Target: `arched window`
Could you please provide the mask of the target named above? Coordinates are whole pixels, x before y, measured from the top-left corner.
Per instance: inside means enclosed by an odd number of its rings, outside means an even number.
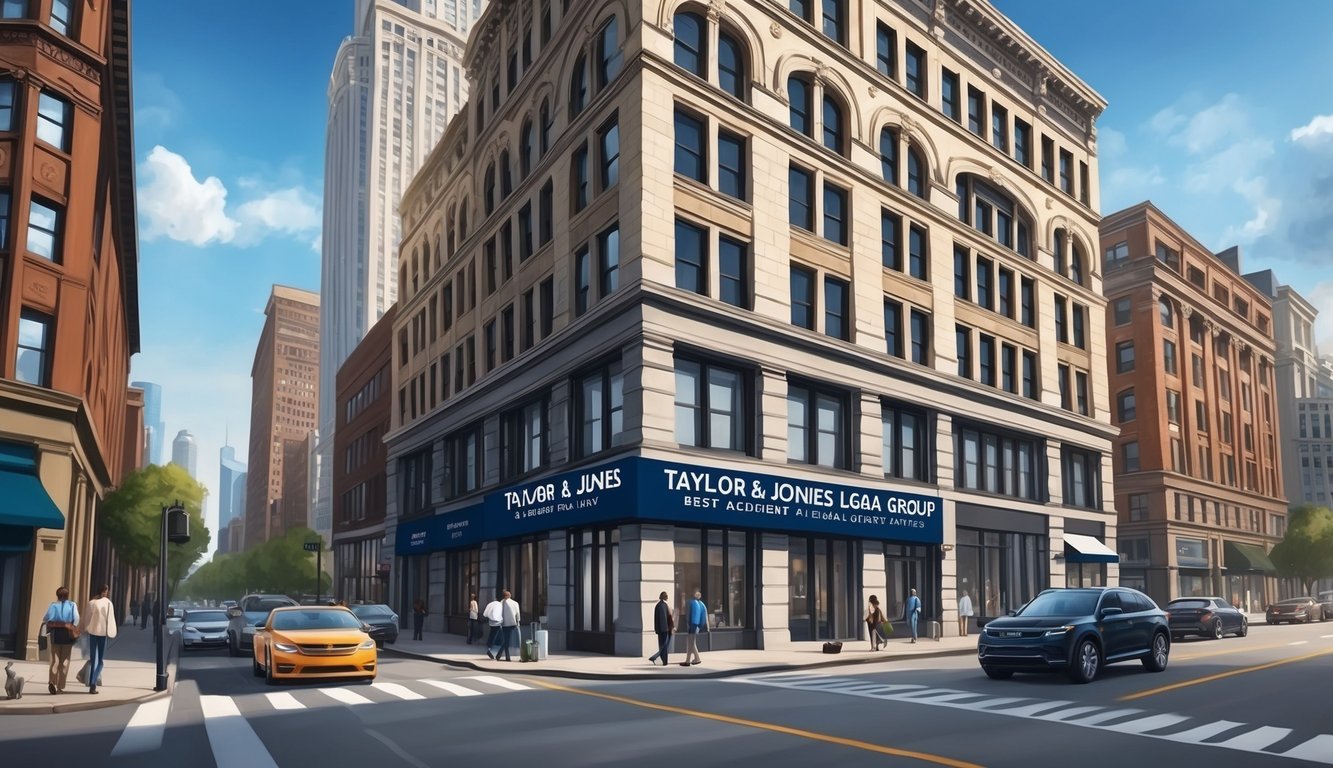
[[[432,274],[439,271],[441,264],[441,257],[440,240],[437,234],[434,242],[433,259],[431,270]]]
[[[489,216],[493,212],[495,203],[495,166],[492,164],[487,167],[484,177],[483,195],[484,213]]]
[[[1164,296],[1159,299],[1159,315],[1162,326],[1168,328],[1174,328],[1174,311],[1169,299]]]
[[[569,108],[571,120],[583,110],[587,101],[587,67],[585,55],[580,55],[575,63],[570,82],[569,91]]]
[[[617,18],[613,16],[607,20],[599,32],[597,39],[598,75],[597,86],[599,90],[607,85],[620,71],[622,60],[619,46]]]
[[[533,125],[530,119],[525,121],[522,127],[520,135],[520,179],[526,179],[531,170],[533,155]]]
[[[675,15],[673,22],[674,36],[674,61],[676,65],[687,71],[700,77],[707,77],[707,54],[706,49],[707,29],[704,19],[698,14],[691,12],[680,12]]]
[[[823,145],[832,151],[842,154],[845,146],[845,127],[842,107],[834,97],[826,94],[823,98],[822,112],[823,120]]]
[[[1008,195],[975,175],[963,174],[958,177],[956,188],[959,200],[959,219],[995,240],[1000,244],[1026,257],[1031,258],[1030,234],[1031,230],[1031,217]]]
[[[1084,285],[1084,255],[1077,241],[1071,239],[1070,246],[1070,263],[1069,278],[1074,282],[1080,285]]]
[[[811,108],[812,86],[804,77],[793,75],[788,79],[787,89],[790,106],[790,124],[793,129],[807,136],[813,136],[814,124]]]
[[[880,143],[880,149],[882,169],[883,179],[894,186],[900,186],[898,144],[898,134],[886,126],[881,132]]]
[[[718,75],[719,85],[723,91],[743,101],[746,99],[746,48],[727,32],[721,32],[718,39]]]
[[[459,222],[458,226],[459,232],[459,245],[466,240],[468,233],[469,200],[465,197],[459,207]]]
[[[451,258],[455,252],[456,242],[456,231],[457,211],[456,206],[451,205],[446,216],[446,234],[445,245],[447,250],[446,255],[446,259]]]
[[[907,154],[907,188],[910,193],[922,198],[926,198],[926,166],[923,156],[917,148],[909,146]]]
[[[412,273],[412,291],[414,295],[419,290],[420,274],[420,254],[418,250],[414,249],[411,259]]]
[[[551,134],[553,127],[553,118],[549,104],[549,99],[544,99],[540,108],[539,152],[542,157],[549,151]]]
[[[512,171],[510,154],[507,149],[501,152],[500,159],[500,192],[502,200],[507,198],[512,192]]]
[[[1054,240],[1052,245],[1053,257],[1053,271],[1063,276],[1067,274],[1068,266],[1067,259],[1066,232],[1062,229],[1057,229],[1054,234]]]

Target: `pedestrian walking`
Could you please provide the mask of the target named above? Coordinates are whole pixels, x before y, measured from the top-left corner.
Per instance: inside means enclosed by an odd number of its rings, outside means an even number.
[[[917,596],[917,592],[914,588],[910,590],[910,596],[906,602],[904,619],[909,623],[912,637],[911,643],[916,644],[918,635],[918,622],[922,607],[921,599]]]
[[[487,642],[487,657],[493,660],[496,658],[502,633],[502,601],[498,597],[487,604],[483,611],[484,618],[488,621],[489,631]]]
[[[424,620],[427,614],[426,604],[423,600],[418,598],[413,602],[413,639],[418,641],[423,640],[423,632]]]
[[[686,659],[680,666],[687,666],[699,664],[698,637],[700,633],[709,631],[707,620],[707,607],[702,599],[701,592],[696,590],[693,598],[687,606],[687,617],[688,621]]]
[[[149,620],[149,616],[152,612],[153,606],[153,602],[151,596],[145,595],[140,607],[139,624],[141,630],[145,630]]]
[[[885,619],[879,600],[876,595],[872,595],[868,599],[869,603],[866,610],[865,618],[868,628],[872,652],[877,651],[883,646],[887,646],[887,637],[883,634],[882,629]]]
[[[675,629],[673,616],[668,601],[670,596],[664,591],[659,594],[659,600],[655,607],[654,614],[654,630],[657,636],[659,645],[657,652],[650,656],[648,660],[655,665],[658,658],[662,659],[662,666],[668,666],[668,656],[672,635]]]
[[[128,625],[132,626],[137,622],[140,610],[140,601],[136,598],[131,601],[129,618],[127,622]]]
[[[467,644],[472,644],[474,640],[480,639],[479,616],[477,597],[475,593],[470,595],[469,607],[468,609]]]
[[[117,629],[114,608],[109,597],[109,585],[103,584],[95,596],[89,603],[82,621],[82,631],[88,635],[89,660],[90,664],[87,679],[91,694],[98,694],[97,687],[104,664],[107,640],[116,637]]]
[[[967,590],[963,590],[960,595],[958,607],[959,619],[959,636],[966,637],[969,633],[970,618],[974,615],[974,611],[970,594]]]
[[[504,590],[501,605],[502,642],[503,642],[504,661],[511,661],[511,649],[517,641],[521,642],[521,638],[518,638],[519,623],[521,619],[519,604],[514,600],[508,590]],[[498,650],[496,656],[497,660],[499,656]]]
[[[79,635],[80,617],[76,604],[69,599],[69,590],[62,586],[56,591],[57,600],[50,605],[43,619],[45,630],[50,639],[50,663],[48,679],[48,692],[53,695],[63,692],[65,687],[72,648]]]

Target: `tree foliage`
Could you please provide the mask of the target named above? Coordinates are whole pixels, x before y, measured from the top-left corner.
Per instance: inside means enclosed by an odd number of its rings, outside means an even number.
[[[170,464],[165,466],[151,465],[129,475],[118,489],[109,495],[101,506],[98,524],[113,544],[122,563],[137,568],[155,568],[159,560],[163,508],[179,502],[189,514],[190,540],[184,544],[168,544],[167,580],[170,593],[208,548],[211,536],[203,521],[202,504],[206,489],[179,466]]]
[[[198,569],[183,585],[183,595],[190,598],[216,600],[237,599],[246,594],[258,592],[284,594],[294,597],[314,591],[316,575],[316,555],[303,549],[305,542],[322,541],[313,530],[303,527],[290,530],[284,537],[273,539],[245,552],[218,555]],[[320,594],[331,595],[332,580],[329,574],[320,572]]]
[[[1311,592],[1316,581],[1323,578],[1333,577],[1333,509],[1304,504],[1290,509],[1287,531],[1283,540],[1276,545],[1270,554],[1270,558],[1283,576],[1300,580],[1307,594]]]

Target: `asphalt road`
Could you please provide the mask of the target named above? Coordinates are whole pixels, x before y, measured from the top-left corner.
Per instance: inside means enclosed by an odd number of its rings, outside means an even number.
[[[386,655],[376,684],[267,686],[251,676],[248,659],[228,659],[224,652],[191,652],[182,660],[176,693],[170,700],[62,715],[0,717],[0,754],[5,765],[162,766],[197,768],[322,768],[333,766],[388,768],[456,765],[567,766],[818,766],[868,761],[885,766],[1197,765],[1251,767],[1333,764],[1333,723],[1326,717],[1329,686],[1333,686],[1333,622],[1307,626],[1253,627],[1249,638],[1176,643],[1167,672],[1149,675],[1136,662],[1110,667],[1092,685],[1074,686],[1059,676],[1020,675],[1009,681],[989,681],[970,657],[918,660],[721,680],[586,682],[518,675],[497,677]]]

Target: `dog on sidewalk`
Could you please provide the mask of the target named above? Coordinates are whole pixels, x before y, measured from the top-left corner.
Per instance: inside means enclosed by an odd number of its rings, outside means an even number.
[[[8,700],[21,699],[25,678],[17,676],[15,672],[12,670],[13,662],[8,662],[5,667],[6,678],[5,687],[5,692]]]

